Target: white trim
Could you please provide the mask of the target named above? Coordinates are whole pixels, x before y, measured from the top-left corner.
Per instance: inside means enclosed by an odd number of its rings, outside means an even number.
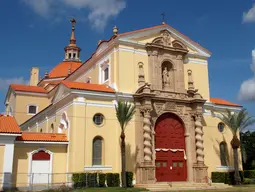
[[[48,93],[43,93],[31,92],[27,92],[23,91],[25,92],[21,91],[15,91],[16,94],[28,95],[37,96],[42,96],[47,97],[48,95]]]
[[[50,168],[49,183],[52,183],[52,170],[53,166],[52,168],[53,164],[53,152],[50,151],[44,148],[40,148],[38,149],[33,151],[29,153],[29,159],[28,164],[29,162],[28,169],[28,185],[30,185],[31,181],[32,165],[32,158],[33,154],[34,154],[42,150],[46,153],[48,153],[50,156]]]
[[[65,79],[65,77],[62,77],[58,78],[50,78],[44,79],[39,83],[50,81],[50,82],[53,81],[61,80]]]
[[[84,104],[88,106],[99,107],[103,107],[114,108],[114,105],[112,104],[107,104],[99,103],[101,104],[97,103],[86,103]]]
[[[129,38],[132,37],[149,36],[151,34],[164,30],[164,29],[167,30],[176,37],[184,42],[191,47],[196,50],[201,54],[202,54],[207,57],[210,57],[210,55],[211,54],[207,53],[200,48],[199,48],[191,42],[187,40],[183,37],[178,34],[172,30],[167,26],[165,26],[155,29],[153,29],[142,32],[135,33],[123,36],[118,40],[126,41],[132,43],[138,44],[139,43],[136,41],[130,41]],[[139,44],[143,45],[144,44],[140,43]],[[179,30],[178,32],[180,33]]]
[[[19,136],[23,135],[22,134],[18,134],[14,133],[16,134],[8,133],[0,133],[0,136],[16,136],[14,137]]]
[[[16,144],[53,144],[62,145],[66,145],[70,143],[68,142],[55,142],[41,141],[15,141]]]
[[[27,115],[36,115],[38,112],[38,108],[39,108],[37,104],[27,104]],[[30,106],[35,106],[36,108],[36,113],[29,113],[29,107],[32,107]]]
[[[208,65],[208,62],[206,61],[202,61],[190,58],[186,58],[185,62],[187,62],[187,64],[197,64]]]
[[[234,170],[234,168],[230,166],[216,166],[216,170],[224,170],[229,171]]]
[[[85,166],[84,169],[86,171],[91,171],[106,170],[112,170],[112,166],[104,166],[96,165],[94,166]]]
[[[148,55],[149,54],[145,51],[141,51],[137,50],[134,48],[126,48],[120,47],[116,49],[115,48],[114,52],[123,51],[130,52],[136,54],[144,55]]]
[[[237,111],[243,110],[242,109],[241,105],[240,107],[228,106],[218,105],[211,102],[207,102],[203,105],[206,107],[211,107],[217,109],[227,109]]]

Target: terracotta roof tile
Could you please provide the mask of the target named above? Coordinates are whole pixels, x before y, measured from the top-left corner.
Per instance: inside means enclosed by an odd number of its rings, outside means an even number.
[[[241,105],[230,102],[229,101],[218,98],[210,98],[210,101],[215,104],[220,105],[232,106],[237,107],[243,107]]]
[[[17,123],[14,117],[10,116],[0,115],[0,133],[18,134],[22,133],[21,132],[20,128]]]
[[[72,62],[64,61],[62,62],[52,69],[49,74],[49,78],[53,78],[66,77],[69,75],[69,69],[71,73],[73,72],[83,64],[80,62]]]
[[[22,136],[19,136],[15,139],[18,141],[35,141],[52,142],[67,142],[68,140],[66,134],[54,133],[38,133],[26,132],[22,132]]]
[[[11,84],[10,86],[13,90],[17,91],[28,92],[43,93],[47,93],[47,89],[46,91],[43,87],[35,86],[24,85],[16,84]]]
[[[106,85],[102,84],[94,84],[79,82],[63,81],[62,80],[62,84],[63,84],[67,87],[73,89],[85,90],[96,91],[102,92],[115,93],[115,90]]]

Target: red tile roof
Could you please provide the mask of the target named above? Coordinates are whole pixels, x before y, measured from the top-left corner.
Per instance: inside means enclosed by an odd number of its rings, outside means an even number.
[[[66,77],[69,75],[69,69],[71,73],[73,72],[82,65],[82,62],[74,62],[64,61],[62,62],[52,69],[49,74],[49,78],[53,78]]]
[[[10,86],[13,90],[18,91],[27,92],[42,93],[47,93],[48,91],[43,88],[44,87],[34,86],[25,85],[15,84],[11,84]]]
[[[115,93],[115,90],[104,84],[94,84],[79,82],[66,81],[62,81],[62,85],[63,84],[67,87],[73,89],[86,90],[93,91],[106,92],[111,93]]]
[[[229,101],[218,98],[210,98],[210,101],[215,104],[220,105],[232,106],[237,107],[243,107],[241,105],[230,102]]]
[[[18,141],[34,141],[51,142],[67,142],[68,140],[66,134],[54,133],[38,133],[26,132],[22,132],[22,136],[19,136],[15,139]]]
[[[0,133],[16,134],[20,134],[21,132],[20,128],[17,123],[14,117],[10,116],[0,115]]]
[[[211,52],[200,45],[192,40],[188,37],[178,31],[172,27],[167,24],[161,24],[163,25],[159,25],[147,28],[136,30],[132,31],[119,34],[117,35],[119,36],[123,36],[132,34],[146,31],[159,28],[165,27],[165,26],[170,28],[173,31],[179,34],[185,39],[190,42],[194,44],[209,54],[211,54]]]

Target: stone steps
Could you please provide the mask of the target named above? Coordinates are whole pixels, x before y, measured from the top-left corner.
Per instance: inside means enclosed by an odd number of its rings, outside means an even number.
[[[212,189],[225,189],[231,187],[230,185],[227,185],[223,183],[213,183],[210,185],[209,185],[206,183],[198,183],[180,182],[158,182],[160,183],[150,184],[138,184],[134,186],[137,188],[145,188],[151,191],[157,191],[157,192],[181,190],[195,190]]]

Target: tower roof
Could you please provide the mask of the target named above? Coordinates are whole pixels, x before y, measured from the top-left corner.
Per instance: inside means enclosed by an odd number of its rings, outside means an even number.
[[[51,70],[49,74],[49,78],[53,78],[66,77],[71,73],[73,72],[82,65],[82,62],[70,61],[64,61],[60,63]]]

